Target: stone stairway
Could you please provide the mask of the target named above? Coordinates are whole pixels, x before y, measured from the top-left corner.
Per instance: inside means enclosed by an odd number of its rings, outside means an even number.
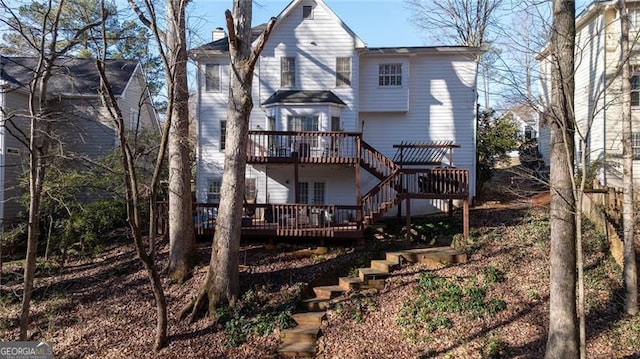
[[[330,302],[350,291],[369,288],[384,289],[386,278],[391,274],[393,270],[407,263],[423,263],[429,265],[440,265],[466,262],[466,255],[459,252],[450,247],[437,247],[431,248],[416,249],[387,252],[384,260],[371,260],[369,268],[358,268],[358,277],[338,277],[338,285],[313,287],[315,297],[304,300],[299,305],[301,312],[292,315],[293,320],[297,323],[296,327],[280,331],[280,338],[281,344],[278,350],[279,356],[290,358],[315,357],[317,350],[316,340],[321,333],[322,321],[326,319],[326,310]]]

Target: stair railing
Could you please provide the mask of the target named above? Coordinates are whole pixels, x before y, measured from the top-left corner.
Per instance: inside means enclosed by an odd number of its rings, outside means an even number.
[[[398,203],[398,191],[397,183],[400,178],[400,169],[396,169],[388,176],[374,187],[366,194],[362,197],[361,202],[363,207],[364,221],[366,224],[370,224],[379,218]]]
[[[360,139],[361,145],[361,161],[362,167],[380,179],[383,180],[392,174],[394,171],[399,169],[399,166],[392,160],[386,156],[364,141]]]

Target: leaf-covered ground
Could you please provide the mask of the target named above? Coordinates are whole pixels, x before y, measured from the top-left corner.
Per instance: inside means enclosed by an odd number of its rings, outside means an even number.
[[[382,290],[369,290],[350,294],[332,304],[319,341],[319,358],[541,358],[544,352],[549,302],[548,280],[549,228],[545,196],[525,192],[523,182],[506,180],[504,186],[490,194],[485,204],[471,210],[472,237],[466,248],[470,258],[466,264],[436,267],[417,265],[404,266],[393,273]],[[164,281],[169,307],[169,346],[158,353],[151,352],[155,323],[155,309],[147,278],[130,244],[113,245],[96,257],[70,262],[63,269],[53,262],[39,263],[30,334],[33,340],[53,341],[56,358],[273,358],[277,352],[279,328],[288,324],[278,311],[285,312],[307,285],[336,283],[338,276],[347,274],[367,262],[361,256],[376,257],[384,243],[370,252],[343,246],[321,255],[303,246],[283,245],[269,251],[259,245],[246,243],[241,253],[241,277],[244,307],[235,312],[239,318],[215,325],[205,320],[190,324],[176,320],[177,313],[196,293],[205,275],[209,251],[208,243],[200,243],[201,262],[192,279],[182,286]],[[624,317],[622,310],[622,283],[620,270],[609,256],[606,241],[590,230],[585,238],[588,358],[632,358],[640,353],[640,319]],[[16,340],[21,280],[20,262],[13,262],[3,266],[0,305],[0,340]],[[166,245],[158,257],[161,269],[166,263]]]

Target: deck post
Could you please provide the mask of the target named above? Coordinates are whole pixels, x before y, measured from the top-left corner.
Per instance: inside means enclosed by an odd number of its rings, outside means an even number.
[[[298,153],[296,152],[291,152],[294,157],[294,178],[293,182],[294,188],[294,196],[295,202],[293,203],[299,203],[299,196],[300,198],[299,189],[299,162]]]
[[[407,230],[406,229],[405,241],[409,244],[410,244],[412,236],[411,219],[411,208],[410,204],[411,202],[411,198],[410,196],[406,196],[405,201],[406,199],[406,225],[405,223]],[[397,206],[400,208],[401,206],[402,205]]]
[[[362,137],[358,136],[356,142],[356,152],[357,160],[354,166],[355,193],[356,199],[356,203],[362,206],[361,179],[360,166],[360,162],[362,158],[362,145],[361,138]],[[361,224],[363,219],[362,217],[362,210],[356,212],[356,221]]]
[[[468,239],[469,237],[469,200],[468,196],[464,198],[463,205],[463,235],[464,239]]]

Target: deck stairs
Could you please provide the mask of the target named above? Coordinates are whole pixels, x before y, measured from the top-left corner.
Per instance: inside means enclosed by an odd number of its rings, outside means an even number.
[[[398,193],[402,192],[402,189],[399,185],[400,172],[401,168],[391,159],[386,156],[364,141],[361,141],[361,157],[360,166],[367,171],[380,180],[380,182],[361,198],[361,202],[363,206],[363,220],[365,225],[369,225],[380,219],[391,209],[398,205],[401,201],[398,197]]]
[[[292,358],[315,357],[317,353],[317,340],[321,334],[321,329],[326,319],[326,310],[331,304],[343,298],[345,294],[356,290],[372,288],[382,290],[385,286],[385,279],[390,276],[394,270],[406,264],[415,263],[424,263],[430,265],[437,265],[459,263],[463,263],[467,260],[466,255],[459,252],[450,247],[437,247],[431,248],[416,249],[388,252],[383,260],[371,260],[370,267],[358,269],[358,276],[337,278],[337,285],[313,287],[314,297],[304,300],[299,305],[300,312],[292,315],[293,320],[297,323],[296,327],[280,331],[280,345],[277,353],[282,357]]]

